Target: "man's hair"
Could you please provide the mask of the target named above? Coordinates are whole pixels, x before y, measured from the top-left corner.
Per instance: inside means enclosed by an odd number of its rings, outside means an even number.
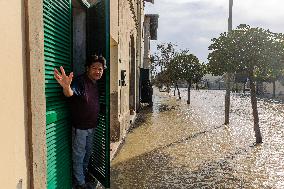
[[[108,68],[106,66],[106,59],[101,55],[99,56],[95,55],[91,55],[88,59],[85,65],[85,67],[89,67],[94,63],[98,62],[102,64],[104,69]]]

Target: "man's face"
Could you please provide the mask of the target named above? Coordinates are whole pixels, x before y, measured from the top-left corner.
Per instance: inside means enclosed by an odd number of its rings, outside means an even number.
[[[103,64],[99,62],[95,62],[91,64],[87,69],[87,73],[88,77],[92,80],[98,80],[102,77],[103,71]]]

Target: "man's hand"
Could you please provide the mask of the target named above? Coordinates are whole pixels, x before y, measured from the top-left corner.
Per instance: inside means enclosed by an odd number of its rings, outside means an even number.
[[[60,65],[61,74],[55,67],[54,72],[54,77],[57,81],[63,88],[64,95],[68,97],[72,96],[73,95],[73,91],[72,91],[70,86],[73,78],[73,72],[70,73],[69,76],[67,76],[63,67],[61,66]]]
[[[65,72],[64,68],[61,66],[60,65],[61,74],[55,67],[54,72],[54,77],[60,85],[64,88],[66,88],[71,85],[71,84],[73,77],[73,72],[70,73],[68,77],[65,73]]]

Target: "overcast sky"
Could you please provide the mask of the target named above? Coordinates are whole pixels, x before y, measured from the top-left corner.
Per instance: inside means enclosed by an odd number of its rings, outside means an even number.
[[[211,39],[220,35],[220,33],[227,31],[228,26],[229,0],[155,0],[155,4],[147,3],[146,4],[145,12],[151,14],[159,14],[158,33],[158,41],[151,41],[151,50],[153,53],[156,49],[156,44],[164,42],[172,42],[178,45],[178,49],[188,49],[200,59],[200,61],[207,62],[208,47],[211,43]],[[261,27],[265,29],[269,29],[273,32],[284,33],[284,0],[234,0],[233,11],[233,29],[237,27],[240,24],[247,24],[253,27]]]

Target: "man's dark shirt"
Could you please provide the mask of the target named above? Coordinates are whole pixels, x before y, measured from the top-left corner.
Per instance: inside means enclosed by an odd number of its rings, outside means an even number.
[[[83,74],[72,81],[71,88],[74,92],[72,97],[70,97],[70,102],[72,121],[73,127],[79,129],[86,129],[95,128],[97,124],[97,120],[99,111],[99,91],[97,83],[88,78],[87,74]]]

